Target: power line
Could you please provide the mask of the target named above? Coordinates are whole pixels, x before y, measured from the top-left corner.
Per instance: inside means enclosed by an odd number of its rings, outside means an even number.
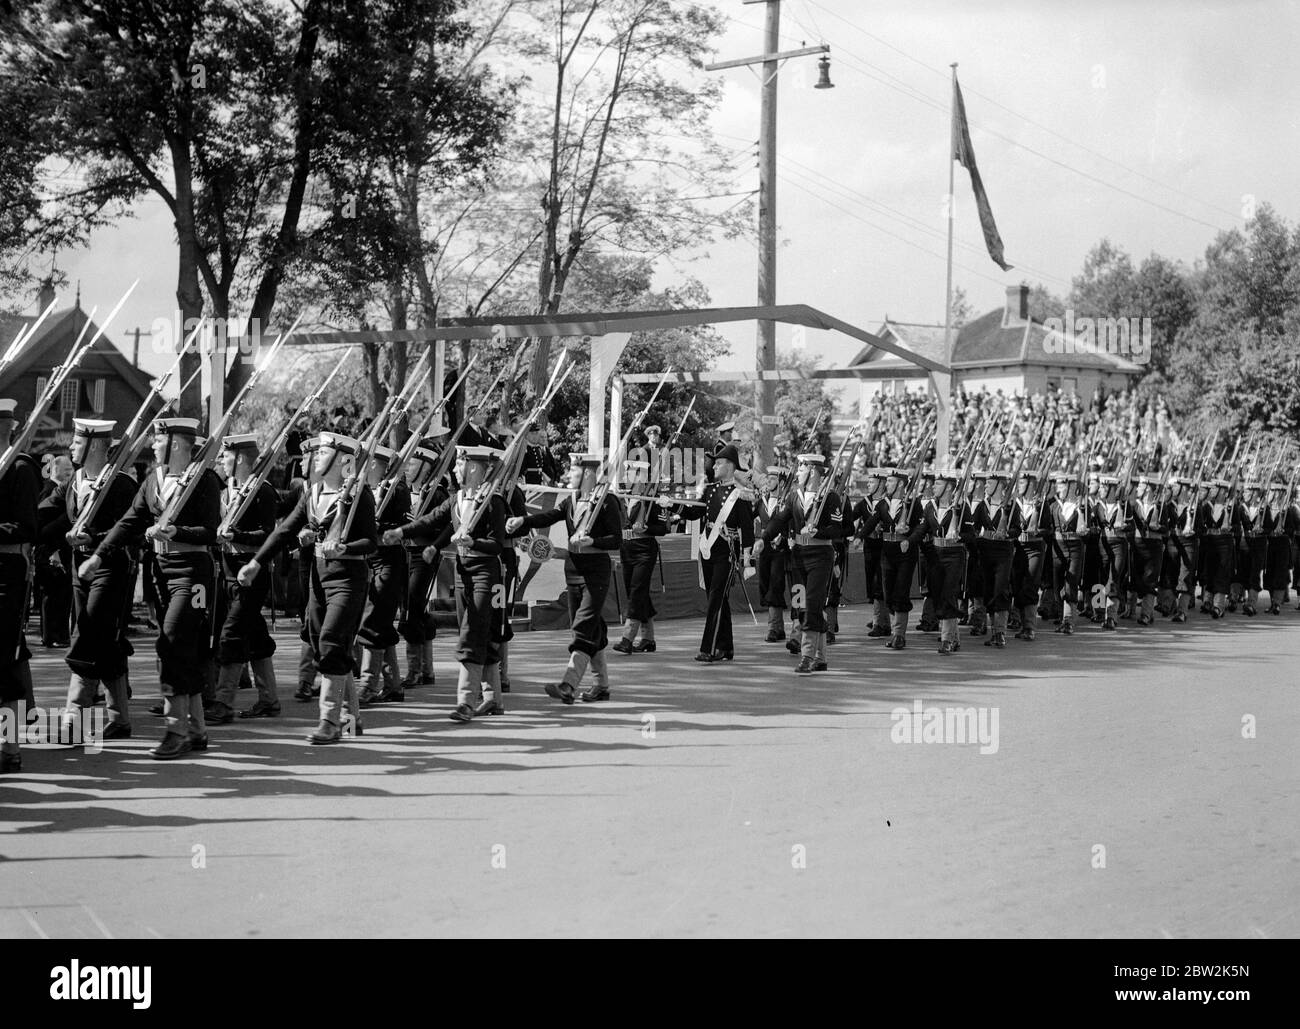
[[[964,92],[977,96],[1013,116],[1097,158],[1151,183],[1235,220],[1237,214],[1133,168],[1034,119],[1003,104],[990,96],[972,88],[966,88]],[[928,64],[878,36],[864,29],[814,0],[805,0],[864,36],[876,42],[921,68],[949,80],[951,72]]]

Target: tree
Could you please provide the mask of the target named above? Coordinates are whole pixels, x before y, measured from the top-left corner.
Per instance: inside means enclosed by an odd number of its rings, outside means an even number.
[[[458,299],[452,309],[479,312],[490,295],[493,309],[508,313],[574,311],[586,260],[603,248],[652,261],[704,242],[716,234],[745,231],[747,192],[736,193],[727,184],[735,173],[729,152],[713,140],[707,118],[720,97],[720,83],[701,74],[701,66],[724,22],[708,5],[680,0],[556,0],[550,3],[513,5],[486,24],[494,33],[493,50],[542,84],[548,101],[522,100],[508,149],[513,158],[495,179],[491,204],[467,204],[457,215],[462,257],[444,247],[440,259],[445,294]],[[533,389],[544,383],[551,365],[549,340],[536,341],[530,363]],[[504,401],[507,410],[524,372],[525,347],[513,350]]]

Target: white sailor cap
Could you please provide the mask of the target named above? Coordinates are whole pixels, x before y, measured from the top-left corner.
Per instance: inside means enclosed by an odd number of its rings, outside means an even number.
[[[0,418],[16,419],[16,413],[17,401],[14,399],[0,398]]]
[[[1053,482],[1071,482],[1078,481],[1078,473],[1066,470],[1050,472],[1049,479]]]
[[[424,447],[416,447],[411,456],[430,465],[436,465],[441,456],[435,451]]]
[[[1010,470],[1000,469],[992,469],[985,472],[985,477],[991,480],[995,479],[1005,481],[1009,481],[1011,478]]]
[[[1143,473],[1135,476],[1134,478],[1136,483],[1148,485],[1152,485],[1156,484],[1158,480],[1154,477],[1147,473]]]
[[[495,448],[484,446],[457,445],[457,456],[469,460],[487,462],[498,460],[503,452]]]
[[[787,470],[783,467],[779,465],[770,465],[772,466],[767,466],[765,470],[767,475],[778,475],[785,474]]]
[[[257,434],[251,433],[245,434],[237,434],[223,437],[222,442],[223,449],[233,451],[241,449],[257,450],[259,445]]]
[[[826,462],[825,456],[820,453],[804,453],[798,455],[797,460],[800,464],[815,464],[824,466]]]
[[[731,421],[723,423],[717,427],[716,431],[719,433],[734,431],[735,427],[735,423]]]
[[[897,468],[889,468],[887,471],[887,477],[905,480],[909,477],[909,473],[906,470]]]
[[[890,469],[883,467],[870,467],[866,469],[866,477],[869,479],[883,479],[888,476]]]
[[[1097,475],[1098,484],[1105,486],[1117,486],[1119,482],[1118,476],[1114,474],[1105,473]]]
[[[115,421],[107,420],[73,418],[74,435],[89,438],[98,438],[111,439],[112,431],[115,425]]]
[[[936,481],[943,481],[957,483],[960,479],[960,473],[954,470],[945,470],[932,473]]]
[[[625,467],[629,469],[640,470],[647,470],[651,467],[651,463],[648,461],[636,460],[629,460],[625,462]]]
[[[435,439],[450,433],[450,429],[445,425],[440,424],[429,428],[425,434],[425,438],[430,439]]]
[[[328,448],[342,453],[354,455],[360,450],[360,442],[356,438],[331,431],[322,431],[317,438],[317,447],[322,448]]]
[[[1216,478],[1209,481],[1208,484],[1218,488],[1225,489],[1230,488],[1231,484],[1226,478]]]
[[[1263,485],[1261,481],[1252,479],[1253,480],[1247,480],[1244,484],[1244,488],[1247,490],[1259,491],[1263,489]]]
[[[603,461],[602,455],[595,453],[570,453],[570,461],[572,465],[593,466],[599,466]]]
[[[195,439],[199,432],[199,420],[194,418],[175,417],[157,419],[154,424],[154,430],[155,434],[164,433],[174,435],[188,436]]]
[[[317,449],[321,446],[320,435],[314,435],[306,438],[301,442],[300,447],[304,454]]]
[[[382,445],[375,445],[372,449],[372,456],[382,460],[387,463],[391,463],[397,452],[393,449]]]

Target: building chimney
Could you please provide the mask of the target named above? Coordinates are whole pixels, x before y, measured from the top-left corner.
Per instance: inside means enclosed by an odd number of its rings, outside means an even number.
[[[38,313],[42,312],[54,301],[56,294],[51,277],[47,277],[42,282],[38,297]]]
[[[1022,284],[1017,286],[1007,286],[1006,291],[1006,303],[1004,313],[1003,326],[1026,323],[1029,319],[1029,285]]]

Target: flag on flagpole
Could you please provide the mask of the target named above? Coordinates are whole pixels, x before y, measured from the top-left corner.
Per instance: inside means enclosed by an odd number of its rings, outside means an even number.
[[[954,88],[952,138],[952,159],[957,161],[968,170],[976,200],[982,229],[990,257],[1006,272],[1013,267],[1005,262],[1003,246],[977,166],[970,135],[961,91],[954,73],[953,84]]]

